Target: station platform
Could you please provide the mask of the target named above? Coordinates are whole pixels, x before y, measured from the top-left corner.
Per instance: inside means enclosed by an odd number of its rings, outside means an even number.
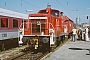
[[[74,42],[72,42],[70,41],[66,43],[62,46],[57,49],[57,50],[47,55],[48,56],[43,59],[41,60],[90,60],[90,41],[88,42],[82,41],[78,41],[78,40]]]

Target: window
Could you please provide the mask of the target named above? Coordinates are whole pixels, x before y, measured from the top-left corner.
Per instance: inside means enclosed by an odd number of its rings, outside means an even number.
[[[1,27],[8,27],[8,18],[1,18]]]
[[[13,19],[13,28],[18,28],[18,20],[17,19]]]
[[[55,16],[59,16],[59,13],[56,11],[52,11],[52,15]]]

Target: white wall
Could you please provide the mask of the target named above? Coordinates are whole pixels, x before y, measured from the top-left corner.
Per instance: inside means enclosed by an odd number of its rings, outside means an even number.
[[[0,32],[0,40],[10,39],[11,38],[15,38],[19,37],[18,32],[19,31],[14,31],[12,32]],[[5,37],[5,35],[6,35],[6,36]]]

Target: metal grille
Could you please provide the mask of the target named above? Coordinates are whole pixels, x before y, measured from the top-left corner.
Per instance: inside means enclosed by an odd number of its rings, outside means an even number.
[[[32,26],[32,34],[41,34],[41,32],[44,32],[45,34],[45,20],[44,19],[40,20],[42,19],[33,19],[31,20]]]

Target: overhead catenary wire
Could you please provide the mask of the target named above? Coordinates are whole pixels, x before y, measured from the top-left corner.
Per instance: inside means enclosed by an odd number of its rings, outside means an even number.
[[[58,0],[56,0],[59,4],[60,5],[67,11],[69,12]]]
[[[39,7],[34,5],[24,0],[20,0],[23,1],[25,3],[26,3],[36,8],[41,8]]]
[[[69,9],[67,9],[57,0],[56,0],[59,5],[63,7],[66,11],[68,11],[69,15],[71,16],[69,11],[67,10]],[[68,3],[67,2],[67,4],[68,4]]]
[[[68,0],[67,5],[69,10],[70,10],[69,5],[68,7],[69,2]],[[72,17],[70,13],[69,11],[69,15]]]

